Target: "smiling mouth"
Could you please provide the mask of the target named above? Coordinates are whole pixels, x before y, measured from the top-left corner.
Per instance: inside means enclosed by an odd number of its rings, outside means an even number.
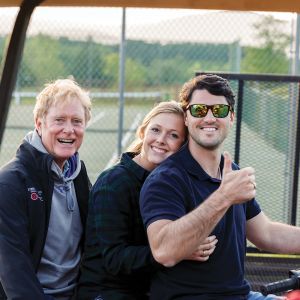
[[[75,140],[73,139],[58,139],[59,143],[64,144],[73,144]]]
[[[167,152],[167,150],[163,149],[153,146],[152,147],[151,146],[152,150],[158,153],[162,153],[163,154]]]
[[[215,131],[218,129],[214,127],[202,127],[201,129],[204,131],[213,132],[211,131]]]

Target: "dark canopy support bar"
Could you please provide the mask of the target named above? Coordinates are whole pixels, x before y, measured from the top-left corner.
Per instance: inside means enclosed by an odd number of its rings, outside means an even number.
[[[239,80],[238,85],[238,95],[237,108],[237,112],[236,116],[237,116],[236,134],[235,149],[235,153],[234,160],[238,165],[240,162],[240,154],[241,134],[242,120],[243,104],[244,84],[244,80]]]
[[[22,3],[17,17],[15,23],[11,37],[7,51],[6,57],[1,80],[0,85],[0,147],[1,145],[4,131],[9,108],[10,101],[12,96],[13,90],[15,86],[18,72],[19,65],[21,60],[25,41],[27,28],[33,11],[36,6],[43,2],[43,0],[24,0]]]
[[[300,101],[300,83],[298,83],[298,101],[297,110],[296,133],[295,154],[294,160],[293,177],[293,184],[292,186],[293,192],[291,218],[291,224],[293,225],[297,225],[297,217],[298,197],[298,191],[299,171],[300,150],[300,142],[299,144],[300,138],[300,109],[299,105]]]

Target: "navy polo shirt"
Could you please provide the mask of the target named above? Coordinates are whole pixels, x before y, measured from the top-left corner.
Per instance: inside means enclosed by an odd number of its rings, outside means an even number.
[[[164,267],[157,272],[153,280],[151,290],[151,299],[159,300],[172,299],[228,299],[232,300],[243,299],[250,291],[249,285],[244,278],[244,263],[246,248],[246,221],[260,213],[260,207],[254,199],[246,203],[231,206],[212,232],[219,239],[215,250],[207,262],[198,262],[185,260],[170,268]],[[146,228],[154,221],[162,219],[175,220],[185,215],[195,208],[211,195],[220,185],[220,180],[210,177],[192,157],[186,143],[181,150],[168,158],[148,176],[142,188],[140,196],[140,207],[143,220]],[[220,168],[223,169],[223,158],[222,156]],[[238,169],[237,165],[233,164],[232,169]]]

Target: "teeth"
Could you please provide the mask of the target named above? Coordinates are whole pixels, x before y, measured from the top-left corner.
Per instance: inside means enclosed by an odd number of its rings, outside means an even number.
[[[206,127],[204,128],[202,128],[202,130],[207,131],[215,131],[216,129],[217,128],[213,128],[209,127],[210,128]]]
[[[166,150],[159,148],[153,146],[152,149],[157,152],[161,153],[165,153],[166,151]]]
[[[73,143],[73,139],[59,139],[58,138],[59,142],[66,143]]]

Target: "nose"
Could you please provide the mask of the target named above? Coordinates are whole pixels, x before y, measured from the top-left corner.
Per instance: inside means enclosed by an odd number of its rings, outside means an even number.
[[[74,133],[75,131],[73,126],[71,122],[66,122],[64,125],[64,127],[63,132],[66,133]]]
[[[207,114],[204,118],[204,121],[209,122],[213,122],[216,120],[216,116],[215,118],[212,112],[212,109],[209,108]]]
[[[156,140],[157,143],[161,144],[165,144],[165,135],[166,134],[163,133],[159,134],[159,135]]]

